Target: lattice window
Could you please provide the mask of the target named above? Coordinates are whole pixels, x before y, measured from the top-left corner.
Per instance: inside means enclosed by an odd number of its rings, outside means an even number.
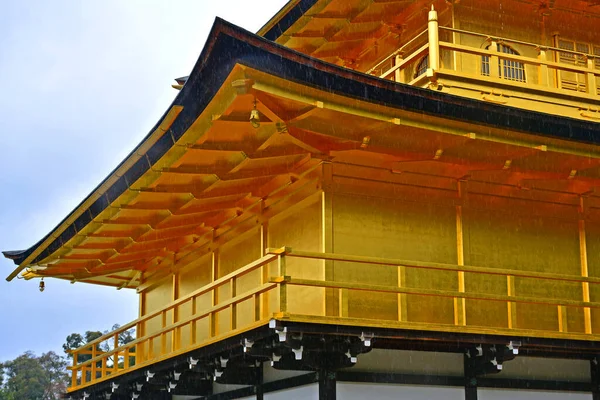
[[[566,39],[558,38],[556,44],[558,48],[571,51],[569,52],[558,52],[558,62],[583,67],[587,67],[587,55],[593,55],[600,56],[600,47],[586,43],[578,42]],[[572,71],[559,71],[560,77],[559,83],[561,88],[568,90],[583,92],[587,92],[587,84],[585,74]],[[595,58],[593,64],[596,69],[600,69],[600,58]]]
[[[500,58],[498,68],[498,75],[504,79],[522,82],[526,82],[526,80],[524,64],[520,62]],[[484,55],[481,60],[482,64],[481,73],[485,76],[490,76],[490,56]],[[498,44],[498,51],[502,53],[515,55],[519,55],[519,53],[507,45],[502,44]],[[487,49],[489,49],[488,45]]]
[[[415,78],[420,76],[426,73],[426,72],[429,67],[429,55],[427,54],[421,59],[417,65],[415,72]]]

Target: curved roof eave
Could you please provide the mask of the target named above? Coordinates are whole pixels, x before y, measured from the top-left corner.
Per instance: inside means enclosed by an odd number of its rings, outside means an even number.
[[[161,118],[150,133],[110,175],[52,231],[36,244],[24,251],[4,251],[4,256],[12,260],[19,266],[6,280],[12,280],[22,269],[37,262],[50,255],[64,244],[108,206],[168,151],[187,130],[209,103],[236,64],[241,64],[284,79],[348,97],[396,108],[499,128],[593,144],[600,144],[600,124],[508,107],[455,96],[431,90],[399,84],[347,69],[315,59],[285,47],[217,18],[204,48],[186,83],[175,99],[171,107]],[[183,108],[176,119],[152,145],[148,143],[153,133],[164,123],[173,107]]]
[[[291,0],[284,5],[280,11],[259,30],[257,34],[264,37],[269,40],[275,41],[288,29],[293,25],[312,7],[319,1],[317,0]]]

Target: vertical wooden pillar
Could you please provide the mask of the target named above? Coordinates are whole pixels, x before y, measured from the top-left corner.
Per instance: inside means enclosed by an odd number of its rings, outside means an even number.
[[[456,221],[457,243],[457,264],[460,266],[464,266],[464,253],[463,230],[462,203],[456,206]],[[466,302],[465,298],[460,298],[454,297],[454,321],[455,325],[464,326],[466,325]],[[458,291],[462,293],[466,292],[465,281],[465,271],[458,271]],[[463,202],[463,182],[457,181],[457,187],[459,200]]]
[[[588,93],[594,96],[598,95],[598,86],[595,73],[596,72],[595,65],[594,61],[595,61],[593,57],[587,57],[587,68],[589,72],[586,75],[586,82],[588,90]]]
[[[173,275],[172,286],[172,295],[171,301],[176,301],[179,297],[179,273],[175,272]],[[179,346],[180,336],[180,329],[176,327],[171,333],[171,353],[177,350]],[[174,324],[179,321],[179,307],[174,307],[172,311],[171,319],[171,323]]]
[[[453,57],[453,63],[454,71],[462,71],[462,53],[458,51],[452,51]],[[452,18],[452,28],[456,29],[460,29],[460,20],[456,16],[456,10],[458,6],[457,2],[453,2],[451,6]],[[461,44],[461,37],[460,33],[454,32],[452,34],[452,40],[453,44]]]
[[[580,252],[581,274],[582,277],[589,277],[587,251],[587,246],[585,228],[585,207],[584,198],[580,196],[579,219],[579,236]],[[584,307],[584,319],[585,333],[592,334],[591,315],[591,309],[588,307]],[[590,291],[588,282],[582,282],[583,302],[590,302]]]
[[[498,56],[496,55],[498,51],[498,44],[497,39],[492,39],[491,43],[489,47],[489,50],[494,53],[494,54],[490,56],[489,67],[490,71],[490,77],[499,78],[500,78],[500,70],[499,63],[500,61]]]
[[[439,42],[439,31],[438,16],[437,11],[435,11],[432,4],[432,8],[428,16],[428,28],[429,50],[429,68],[434,73],[439,70],[440,61]],[[429,72],[427,76],[431,76]]]
[[[261,362],[257,368],[256,375],[256,384],[255,386],[256,400],[263,400],[264,398],[264,390],[263,386],[264,378],[263,371],[264,373],[263,367],[263,363]]]
[[[215,249],[212,253],[212,260],[211,279],[211,283],[218,279],[219,275],[219,250]],[[217,313],[212,313],[210,316],[209,331],[210,329],[209,336],[212,337],[218,335],[218,317]],[[211,306],[213,307],[217,305],[219,301],[218,288],[213,288],[212,293]]]
[[[320,370],[319,373],[319,400],[336,400],[336,384],[335,373],[325,370]]]
[[[408,321],[407,312],[407,297],[405,293],[400,293],[397,295],[398,309],[398,321]],[[398,274],[398,286],[403,288],[406,284],[406,266],[397,266]]]
[[[334,253],[333,232],[333,203],[332,194],[333,172],[333,166],[329,162],[322,165],[322,184],[323,188],[322,197],[322,252],[329,253]],[[325,315],[330,316],[337,316],[339,312],[339,298],[338,300],[339,291],[330,288],[325,290]],[[325,260],[324,263],[325,281],[335,281],[334,270],[335,265],[333,261]]]
[[[477,383],[477,377],[472,365],[471,359],[465,354],[464,357],[464,366],[465,388],[465,400],[478,400]]]
[[[402,69],[396,69],[394,73],[395,73],[395,81],[401,83],[406,83],[405,75],[405,71]],[[402,54],[398,54],[400,55],[396,55],[394,60],[394,65],[398,65],[402,63],[403,59]]]
[[[135,346],[135,362],[136,364],[140,363],[145,360],[145,356],[146,352],[144,343],[141,343]],[[141,317],[145,314],[146,310],[145,301],[145,293],[143,292],[139,294],[139,317]],[[142,338],[145,334],[145,322],[141,322],[136,325],[136,339]],[[140,283],[144,283],[143,272],[140,278]]]
[[[268,317],[270,305],[269,294],[270,293],[266,292],[259,295],[260,297],[260,304],[255,311],[256,315],[255,320],[259,321],[257,320]],[[268,235],[269,229],[269,225],[268,221],[264,221],[261,225],[261,229],[260,233],[261,237],[261,255],[264,256],[266,255],[266,251],[269,246],[269,239]],[[261,267],[261,285],[263,285],[269,281],[270,277],[270,265],[265,265]],[[263,200],[261,203],[261,219],[263,214],[265,205]]]
[[[592,400],[600,400],[600,368],[599,361],[598,357],[594,357],[590,362],[591,388],[592,386]]]
[[[544,64],[540,64],[539,72],[539,76],[538,83],[543,86],[550,86],[550,81],[549,70],[548,66]],[[547,48],[543,47],[539,47],[539,53],[538,57],[541,62],[547,62]]]
[[[287,302],[287,285],[285,281],[279,284],[279,313],[285,313],[288,311]],[[278,260],[278,276],[282,277],[286,277],[286,258],[285,253],[279,255]]]
[[[517,328],[516,309],[516,302],[508,302],[507,305],[508,324],[508,328],[511,329]],[[514,276],[509,275],[507,278],[507,296],[515,296],[515,287]]]

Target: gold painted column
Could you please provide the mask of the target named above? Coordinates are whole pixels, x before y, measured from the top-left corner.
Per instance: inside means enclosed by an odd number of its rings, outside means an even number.
[[[463,229],[462,202],[464,201],[463,190],[463,181],[457,181],[458,198],[460,203],[456,207],[456,221],[457,243],[457,264],[460,266],[464,266],[464,252]],[[466,326],[466,302],[465,298],[454,297],[454,324],[460,326]],[[458,291],[462,293],[466,292],[465,283],[465,271],[458,271]]]
[[[266,292],[259,295],[258,304],[255,303],[255,321],[268,317],[270,308],[270,299],[269,292]],[[269,229],[269,225],[268,220],[263,220],[260,230],[261,240],[261,255],[266,257],[269,244],[269,239],[268,235]],[[270,281],[269,280],[271,275],[270,272],[270,263],[261,267],[261,286]],[[261,219],[264,212],[265,206],[264,199],[261,203]]]
[[[428,28],[429,50],[429,68],[426,76],[433,76],[439,69],[440,60],[439,43],[439,30],[438,15],[432,4],[432,8],[428,16]]]
[[[332,163],[324,163],[322,166],[322,185],[323,189],[321,203],[322,201],[322,252],[329,253],[334,253],[333,238],[333,201],[332,197],[333,167]],[[330,316],[342,316],[344,311],[339,298],[342,293],[338,290],[330,288],[325,289],[325,315]],[[334,271],[335,262],[330,260],[324,260],[325,281],[335,281]]]
[[[211,283],[218,279],[219,275],[219,249],[215,249],[212,253]],[[209,319],[209,337],[214,337],[219,334],[218,329],[218,317],[217,313],[211,313]],[[216,306],[219,302],[219,298],[218,294],[219,288],[214,288],[212,291],[211,307]]]
[[[582,277],[589,277],[587,253],[587,246],[585,228],[585,205],[584,198],[580,196],[579,223],[579,236],[580,252],[581,274]],[[588,307],[584,307],[584,319],[585,333],[590,334],[592,333],[591,317],[591,309]],[[583,302],[590,302],[590,291],[588,282],[582,282]]]

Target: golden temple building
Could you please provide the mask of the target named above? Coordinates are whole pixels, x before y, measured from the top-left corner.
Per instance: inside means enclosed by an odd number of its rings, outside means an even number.
[[[139,318],[73,352],[72,382],[66,398],[78,399],[379,399],[600,399],[600,68],[600,1],[586,0],[292,0],[255,35],[218,18],[192,72],[172,85],[179,90],[172,104],[141,143],[84,201],[40,241],[27,250],[3,252],[18,266],[7,278],[53,278],[133,290],[139,294]],[[134,341],[121,345],[119,335],[134,328]]]

